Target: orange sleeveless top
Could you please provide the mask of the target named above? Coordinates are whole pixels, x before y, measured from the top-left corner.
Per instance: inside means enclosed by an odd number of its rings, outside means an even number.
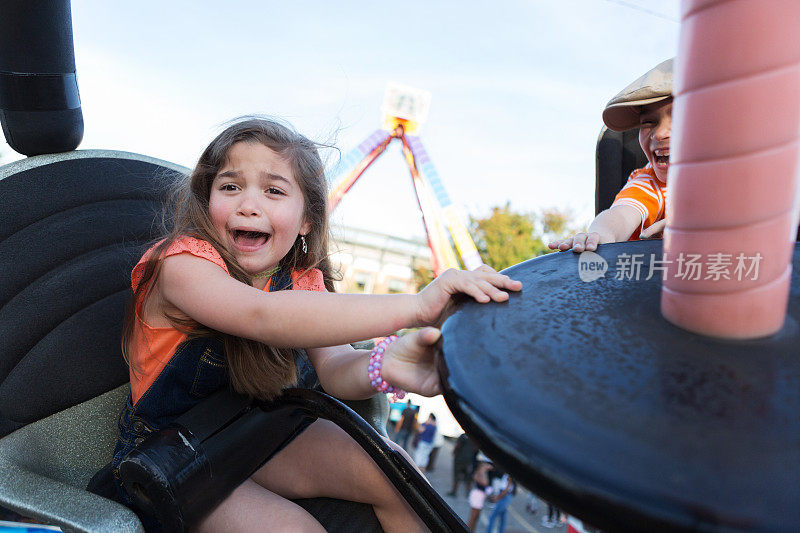
[[[130,360],[129,371],[131,387],[132,403],[136,403],[153,383],[168,363],[181,343],[188,339],[188,335],[170,327],[152,327],[143,320],[139,310],[146,293],[144,293],[141,300],[137,302],[135,316],[136,326],[132,335],[129,353]],[[228,273],[228,269],[219,253],[208,242],[191,237],[186,236],[173,243],[164,254],[164,258],[177,254],[186,253],[211,261]],[[322,272],[318,269],[313,269],[302,275],[297,272],[292,272],[293,290],[304,290],[325,291]],[[131,273],[132,288],[136,290],[141,280],[145,264],[157,244],[144,254]],[[269,291],[271,279],[267,283],[264,290]]]

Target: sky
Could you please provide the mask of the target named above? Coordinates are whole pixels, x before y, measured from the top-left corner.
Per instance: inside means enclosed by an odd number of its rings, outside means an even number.
[[[144,154],[190,167],[227,120],[246,114],[263,114],[283,118],[312,140],[335,145],[344,155],[381,125],[381,106],[387,82],[403,84],[431,92],[430,112],[419,134],[453,202],[462,206],[465,214],[480,217],[509,202],[515,211],[530,212],[552,207],[571,212],[577,225],[587,224],[594,214],[594,151],[605,103],[623,87],[660,62],[676,54],[679,28],[679,0],[496,0],[492,2],[416,0],[402,2],[304,1],[164,1],[111,2],[96,0],[72,0],[76,66],[86,130],[80,149],[114,149]],[[333,214],[333,222],[410,238],[425,236],[408,170],[395,142],[382,157],[363,175]],[[0,160],[3,164],[21,157],[2,142]],[[333,169],[340,153],[327,149],[323,155]]]

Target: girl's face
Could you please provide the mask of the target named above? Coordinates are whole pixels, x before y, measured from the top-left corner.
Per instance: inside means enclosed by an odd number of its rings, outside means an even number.
[[[654,169],[656,176],[661,182],[666,183],[669,168],[672,97],[643,107],[640,114],[639,141],[643,151]]]
[[[277,153],[260,143],[238,142],[231,147],[227,155],[227,161],[220,169],[212,183],[209,202],[210,218],[221,242],[228,248],[245,271],[254,275],[276,266],[289,251],[299,236],[309,233],[310,225],[304,219],[304,197],[288,162]]]

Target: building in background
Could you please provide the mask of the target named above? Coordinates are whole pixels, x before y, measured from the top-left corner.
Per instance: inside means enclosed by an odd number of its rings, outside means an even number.
[[[405,239],[367,230],[335,225],[332,229],[334,240],[331,259],[334,267],[339,269],[344,278],[335,285],[338,292],[381,294],[396,293],[417,293],[413,269],[420,268],[431,270],[431,252],[424,240]],[[435,413],[439,430],[444,436],[456,438],[463,431],[447,407],[442,396],[427,398],[410,393],[407,398],[420,407],[420,420],[425,420],[431,412]],[[405,399],[398,404],[398,408],[405,407]]]
[[[403,293],[417,293],[414,272],[414,268],[431,269],[430,250],[424,240],[406,239],[362,229],[335,225],[332,229],[333,236],[332,263],[342,273],[342,280],[336,283],[337,292],[380,294]]]

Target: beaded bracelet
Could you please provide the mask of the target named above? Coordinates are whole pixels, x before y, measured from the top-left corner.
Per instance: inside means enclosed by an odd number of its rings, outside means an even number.
[[[382,360],[387,346],[399,338],[395,335],[390,335],[376,344],[369,357],[368,374],[371,385],[377,392],[394,394],[394,401],[404,399],[406,392],[387,383],[381,376]]]

